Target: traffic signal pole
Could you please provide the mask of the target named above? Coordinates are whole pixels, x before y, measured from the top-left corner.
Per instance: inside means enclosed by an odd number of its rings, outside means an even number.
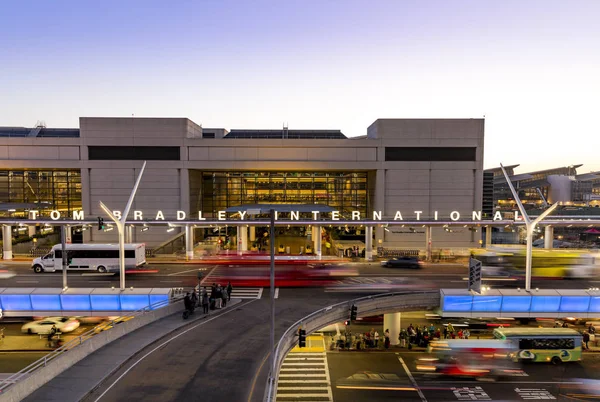
[[[271,372],[272,380],[276,379],[275,364],[275,293],[275,277],[274,273],[275,243],[275,210],[271,208],[270,213],[270,292],[271,322],[270,334]]]
[[[66,290],[68,288],[67,281],[67,273],[68,263],[66,247],[66,231],[69,228],[65,225],[61,225],[61,244],[62,260],[61,265],[62,263],[62,270],[63,290]]]

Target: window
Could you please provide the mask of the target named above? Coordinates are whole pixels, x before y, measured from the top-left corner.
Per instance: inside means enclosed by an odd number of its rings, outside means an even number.
[[[180,147],[174,146],[166,146],[162,147],[158,146],[89,146],[88,148],[90,160],[180,160]]]
[[[542,338],[526,339],[524,338],[519,340],[519,349],[545,349],[549,350],[564,349],[574,349],[574,345],[575,343],[573,338]]]
[[[385,161],[423,161],[427,162],[444,161],[476,161],[476,147],[385,147]]]
[[[208,138],[206,139],[210,138],[214,139],[215,137],[215,133],[205,132],[202,133],[202,138]]]

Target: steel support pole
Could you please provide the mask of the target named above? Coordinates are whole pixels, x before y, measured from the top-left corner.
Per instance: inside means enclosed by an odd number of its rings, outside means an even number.
[[[124,248],[125,242],[125,228],[123,223],[117,222],[116,227],[117,225],[119,244],[119,255],[120,277],[120,289],[125,291],[125,252]]]
[[[272,208],[270,211],[270,300],[271,314],[270,343],[270,359],[271,375],[273,382],[275,377],[275,355],[274,357],[275,349],[275,299],[275,276],[274,274],[275,262],[275,212]]]
[[[426,260],[427,262],[431,262],[432,258],[432,227],[428,226],[424,229],[426,229],[425,233],[426,241]]]
[[[62,268],[62,275],[63,289],[68,289],[67,278],[67,274],[68,262],[66,248],[66,230],[68,229],[65,225],[61,225],[61,238]]]
[[[532,241],[533,233],[536,226],[532,224],[528,224],[526,228],[526,238],[527,242],[526,255],[526,276],[525,289],[528,293],[531,289],[532,265],[532,247],[533,239]]]

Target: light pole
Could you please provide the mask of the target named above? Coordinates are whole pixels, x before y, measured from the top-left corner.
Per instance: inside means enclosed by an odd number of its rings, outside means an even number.
[[[138,187],[146,165],[146,160],[144,162],[130,196],[125,208],[120,218],[117,218],[107,206],[100,201],[100,206],[115,223],[118,231],[119,247],[120,284],[120,289],[125,291],[125,253],[124,249],[125,239],[125,223]]]
[[[275,377],[275,360],[274,356],[275,350],[275,333],[274,335],[275,327],[275,279],[274,272],[275,240],[275,210],[271,208],[270,213],[270,296],[271,318],[270,343],[271,357],[271,375]]]
[[[532,221],[527,214],[517,193],[514,188],[511,181],[502,164],[500,164],[502,170],[511,191],[526,224],[526,239],[527,243],[526,254],[526,276],[525,289],[528,293],[531,289],[532,263],[532,245],[533,241],[532,239],[535,228],[539,222],[556,209],[559,203],[555,203],[542,213],[538,217]]]

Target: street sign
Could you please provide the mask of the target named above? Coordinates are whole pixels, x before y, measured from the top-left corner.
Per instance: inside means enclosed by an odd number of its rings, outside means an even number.
[[[478,260],[470,257],[469,264],[468,290],[472,290],[478,293],[481,293],[481,287],[482,277],[481,273],[482,269],[482,263]]]

